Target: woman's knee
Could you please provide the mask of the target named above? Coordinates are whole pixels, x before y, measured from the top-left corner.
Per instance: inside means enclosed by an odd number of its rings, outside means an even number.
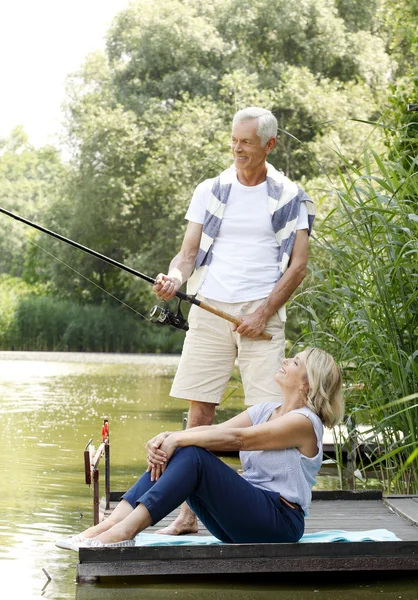
[[[202,448],[195,446],[186,446],[188,447],[177,448],[174,453],[172,458],[176,457],[178,461],[179,460],[187,461],[191,464],[195,464],[199,465],[203,463],[208,455],[210,455],[210,452]]]
[[[199,450],[200,451],[204,449],[194,446],[188,446],[184,447],[178,447],[173,454],[173,459],[175,455],[180,457],[180,456],[184,458],[189,457],[193,458],[198,456],[200,454]]]

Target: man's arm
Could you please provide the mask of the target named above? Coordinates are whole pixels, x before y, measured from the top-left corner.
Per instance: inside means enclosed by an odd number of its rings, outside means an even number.
[[[183,283],[189,278],[192,273],[200,245],[201,235],[202,235],[203,225],[195,222],[189,222],[183,241],[180,252],[174,257],[170,264],[168,274],[166,275],[161,273],[157,275],[153,290],[158,297],[164,300],[169,300],[174,297],[176,293]]]
[[[271,293],[255,312],[247,315],[241,315],[242,323],[236,330],[239,334],[252,338],[259,337],[264,330],[269,318],[284,305],[298,287],[305,277],[308,258],[308,233],[307,229],[297,231],[293,248],[288,268],[276,284]]]

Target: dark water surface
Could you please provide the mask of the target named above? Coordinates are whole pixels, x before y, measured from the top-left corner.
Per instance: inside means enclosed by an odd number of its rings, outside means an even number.
[[[177,358],[168,356],[150,356],[44,353],[0,353],[0,582],[1,598],[103,600],[163,599],[242,600],[373,600],[378,598],[418,600],[418,577],[382,579],[336,583],[325,576],[315,581],[301,573],[292,580],[282,578],[232,581],[214,578],[209,581],[177,579],[168,582],[142,581],[126,584],[75,585],[76,553],[57,549],[54,544],[55,539],[80,531],[92,524],[92,490],[84,484],[83,451],[90,437],[98,447],[103,417],[109,418],[111,437],[111,490],[128,489],[145,467],[144,443],[159,431],[179,428],[187,403],[169,398],[168,393]],[[227,418],[244,405],[238,389],[219,410],[220,419]],[[330,488],[339,486],[333,475],[318,478],[318,487]],[[230,389],[237,387],[232,381]]]

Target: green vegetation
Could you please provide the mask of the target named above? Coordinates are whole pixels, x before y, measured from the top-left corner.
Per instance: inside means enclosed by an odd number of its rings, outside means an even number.
[[[113,258],[152,275],[166,269],[183,236],[185,212],[195,185],[229,165],[229,127],[234,111],[252,103],[273,109],[281,126],[272,164],[303,185],[319,206],[315,237],[311,245],[310,275],[290,308],[287,335],[290,345],[319,344],[334,353],[344,366],[346,382],[364,387],[348,398],[348,411],[358,423],[370,423],[379,440],[380,454],[370,458],[389,488],[418,492],[417,435],[417,276],[418,113],[406,113],[407,103],[418,101],[418,73],[417,0],[372,0],[364,4],[353,0],[301,0],[296,4],[281,0],[254,0],[251,4],[230,0],[216,0],[205,6],[190,0],[137,0],[116,17],[108,33],[106,52],[89,55],[80,71],[69,76],[65,115],[69,164],[63,164],[55,148],[33,149],[20,128],[0,144],[0,204]],[[0,241],[0,346],[6,348],[118,351],[179,351],[183,334],[146,323],[126,311],[126,305],[145,315],[155,300],[148,285],[100,261],[1,217],[4,227]]]
[[[340,185],[330,190],[336,198],[336,207],[323,221],[317,234],[315,259],[311,264],[311,277],[308,287],[297,296],[298,314],[304,314],[302,343],[315,344],[329,349],[344,366],[344,378],[347,383],[365,386],[356,394],[355,402],[348,402],[349,411],[356,421],[372,423],[375,436],[380,434],[379,453],[399,452],[393,460],[377,463],[376,467],[383,469],[386,480],[392,480],[396,474],[402,489],[418,489],[418,470],[405,464],[418,443],[418,395],[413,395],[418,389],[418,352],[416,344],[418,337],[418,219],[416,212],[418,192],[418,178],[412,167],[406,171],[400,162],[383,161],[371,150],[364,155],[362,168],[354,168],[341,159]],[[405,468],[399,473],[400,464]]]
[[[158,327],[123,309],[107,306],[81,305],[75,301],[59,299],[45,294],[45,290],[23,283],[20,279],[3,276],[0,279],[0,349],[8,350],[55,351],[118,352],[124,353],[135,352],[179,353],[182,347],[183,335],[179,332],[173,332],[168,328]]]

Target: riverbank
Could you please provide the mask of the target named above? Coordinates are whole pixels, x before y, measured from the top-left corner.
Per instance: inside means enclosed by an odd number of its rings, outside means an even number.
[[[0,351],[0,360],[21,360],[59,362],[93,363],[102,364],[125,364],[150,365],[154,364],[159,365],[177,367],[181,355],[163,354],[154,354],[146,353],[142,354],[120,353],[57,352],[21,351]]]

